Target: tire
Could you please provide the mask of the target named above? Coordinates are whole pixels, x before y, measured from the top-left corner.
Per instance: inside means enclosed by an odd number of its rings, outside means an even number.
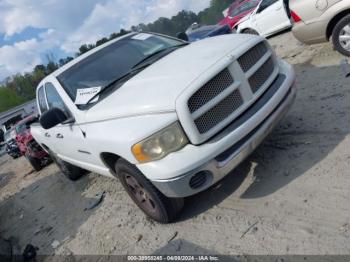
[[[115,171],[123,186],[131,198],[136,204],[147,216],[156,221],[160,223],[170,223],[175,219],[182,209],[184,205],[184,198],[169,198],[164,195],[133,165],[122,159],[117,161],[115,167]]]
[[[332,35],[332,39],[334,47],[338,52],[346,56],[350,57],[350,20],[350,15],[347,15],[336,24],[333,30]],[[345,39],[343,42],[341,38],[346,38],[347,36],[349,40],[345,41]],[[345,46],[348,44],[348,47]]]
[[[52,159],[64,175],[66,177],[70,180],[72,181],[76,181],[87,173],[87,171],[79,167],[73,165],[59,158],[56,154],[51,151],[49,151],[49,153]]]
[[[245,34],[258,35],[259,35],[259,33],[253,29],[246,29],[242,32]]]
[[[25,155],[26,158],[31,165],[34,169],[35,171],[39,171],[43,168],[42,167],[40,159],[35,158],[30,156],[31,155]]]

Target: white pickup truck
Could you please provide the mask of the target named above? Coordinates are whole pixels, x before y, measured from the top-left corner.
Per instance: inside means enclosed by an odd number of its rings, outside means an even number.
[[[64,174],[72,180],[78,179],[86,170],[112,177],[118,177],[129,195],[146,214],[155,220],[164,223],[172,222],[183,206],[183,199],[206,189],[225,177],[257,147],[289,109],[296,95],[294,70],[291,66],[276,57],[274,52],[264,38],[251,35],[228,35],[211,38],[191,44],[171,37],[148,33],[131,33],[94,49],[70,62],[45,78],[37,87],[37,102],[40,115],[40,124],[34,124],[31,130],[34,137],[51,155]]]

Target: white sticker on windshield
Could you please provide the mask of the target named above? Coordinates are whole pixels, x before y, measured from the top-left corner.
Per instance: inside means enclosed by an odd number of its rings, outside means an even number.
[[[77,89],[77,92],[75,102],[76,105],[84,105],[94,96],[101,90],[101,86],[97,87],[94,87],[81,89]],[[96,97],[92,102],[96,102],[98,99],[98,97]]]
[[[139,40],[143,41],[151,37],[153,35],[144,33],[140,33],[132,37],[132,39]]]

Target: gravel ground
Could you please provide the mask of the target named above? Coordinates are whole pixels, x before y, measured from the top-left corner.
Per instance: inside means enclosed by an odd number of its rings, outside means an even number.
[[[298,95],[292,110],[257,151],[220,183],[201,194],[186,199],[185,209],[177,224],[161,225],[147,219],[128,197],[118,181],[94,174],[89,175],[75,183],[68,181],[53,164],[38,172],[33,172],[24,158],[13,160],[6,157],[0,157],[0,237],[13,238],[19,251],[28,243],[38,246],[40,254],[213,254],[305,254],[350,254],[350,135],[350,93],[349,80],[344,77],[339,65],[342,57],[333,51],[328,43],[311,47],[300,45],[289,32],[269,40],[279,55],[294,65],[297,75]],[[96,198],[96,194],[106,191],[105,200],[95,209],[84,211]]]

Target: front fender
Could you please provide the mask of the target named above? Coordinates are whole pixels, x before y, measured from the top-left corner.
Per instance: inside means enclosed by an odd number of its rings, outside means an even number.
[[[81,129],[86,133],[86,140],[93,154],[100,159],[101,154],[106,152],[115,154],[125,159],[133,164],[138,164],[138,163],[131,151],[131,147],[135,144],[152,135],[158,131],[178,120],[176,112],[165,112],[167,113],[162,113],[142,115],[124,118],[111,119],[103,121],[80,124]]]

